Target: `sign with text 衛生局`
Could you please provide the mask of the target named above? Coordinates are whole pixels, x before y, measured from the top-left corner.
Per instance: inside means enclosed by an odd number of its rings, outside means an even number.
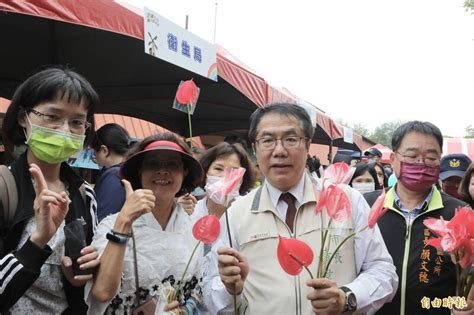
[[[144,45],[146,53],[213,80],[217,81],[218,74],[217,69],[216,50],[214,45],[202,39],[146,7],[144,9]]]

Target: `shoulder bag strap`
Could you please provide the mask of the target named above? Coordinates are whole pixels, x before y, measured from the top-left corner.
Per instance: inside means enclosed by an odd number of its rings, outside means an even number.
[[[15,214],[18,202],[18,195],[15,178],[8,167],[4,165],[0,165],[0,198],[3,210],[2,213],[3,225],[7,226],[11,225]]]
[[[135,285],[136,289],[135,290],[135,307],[138,307],[140,303],[139,296],[139,284],[138,265],[137,261],[136,244],[133,229],[132,230],[132,239],[134,262],[134,267]]]

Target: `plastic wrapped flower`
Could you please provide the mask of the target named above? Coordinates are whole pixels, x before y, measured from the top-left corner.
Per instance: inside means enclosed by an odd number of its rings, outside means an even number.
[[[209,245],[216,241],[220,233],[220,224],[219,220],[216,216],[212,215],[206,215],[195,222],[192,232],[194,237],[198,241],[195,246],[193,250],[181,277],[179,286],[176,292],[176,296],[178,296],[185,277],[187,271],[194,255],[198,247],[202,243]]]
[[[443,216],[438,219],[432,218],[428,218],[423,221],[424,225],[430,229],[437,237],[432,238],[427,241],[427,245],[433,246],[440,252],[450,256],[454,264],[458,265],[456,296],[467,298],[472,285],[474,281],[474,276],[470,274],[471,267],[474,263],[474,212],[470,207],[466,206],[457,208],[455,214],[451,220],[444,220]]]

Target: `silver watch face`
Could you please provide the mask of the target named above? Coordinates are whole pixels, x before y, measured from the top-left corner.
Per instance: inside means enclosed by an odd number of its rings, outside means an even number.
[[[357,302],[354,293],[350,292],[347,292],[347,307],[349,311],[353,311],[356,310],[357,306]]]

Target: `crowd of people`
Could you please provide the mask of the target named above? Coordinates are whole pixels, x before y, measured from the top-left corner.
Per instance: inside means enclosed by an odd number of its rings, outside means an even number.
[[[249,119],[248,143],[222,142],[196,156],[178,134],[163,132],[135,142],[121,125],[108,124],[95,131],[94,114],[100,99],[89,82],[77,72],[60,68],[49,68],[32,75],[16,89],[3,123],[3,142],[15,158],[9,167],[17,190],[3,188],[16,203],[0,201],[2,213],[14,213],[12,221],[3,220],[0,272],[0,314],[231,314],[236,311],[241,314],[429,314],[474,313],[474,289],[462,307],[426,307],[422,300],[456,297],[457,266],[450,257],[425,244],[432,234],[422,223],[427,217],[451,220],[460,206],[474,206],[474,163],[464,154],[442,155],[443,139],[441,131],[429,122],[409,121],[393,132],[389,171],[381,162],[381,152],[374,147],[366,151],[364,160],[354,165],[348,184],[340,184],[351,208],[350,219],[327,226],[332,239],[352,239],[339,249],[337,258],[329,266],[331,273],[319,278],[306,273],[291,276],[282,269],[276,255],[280,236],[302,241],[315,251],[315,259],[305,267],[315,271],[324,246],[323,229],[324,213],[315,211],[325,185],[324,168],[318,159],[308,154],[314,131],[309,114],[302,108],[293,104],[277,103],[256,109]],[[65,161],[87,146],[91,148],[101,169],[93,187],[76,174]],[[222,228],[215,242],[197,247],[193,234],[193,223],[208,215],[216,216]],[[223,178],[227,169],[245,169],[241,183],[228,201],[211,194],[211,186]],[[371,207],[383,193],[386,212],[373,228],[367,229]],[[252,150],[256,161],[248,155]]]

